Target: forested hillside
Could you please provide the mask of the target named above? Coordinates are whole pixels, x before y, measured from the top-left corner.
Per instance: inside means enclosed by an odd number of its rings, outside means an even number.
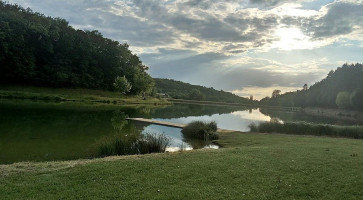
[[[329,72],[326,78],[308,88],[296,92],[292,92],[277,96],[273,98],[265,98],[260,101],[263,104],[282,106],[295,106],[306,107],[311,106],[324,107],[339,108],[363,110],[363,64],[357,64],[345,64],[334,71]]]
[[[228,92],[223,91],[219,91],[212,88],[209,88],[197,85],[193,85],[179,81],[172,80],[168,79],[162,79],[154,78],[156,90],[159,93],[164,93],[176,99],[199,100],[225,102],[233,103],[252,104],[253,102],[248,99],[238,96]]]
[[[125,76],[132,86],[130,93],[136,94],[142,92],[151,92],[154,83],[152,78],[146,73],[147,67],[143,65],[139,58],[129,50],[128,44],[123,44],[103,37],[99,31],[87,31],[77,30],[71,27],[66,20],[58,18],[47,17],[40,13],[36,13],[29,9],[25,9],[17,5],[13,5],[0,1],[0,84],[6,84],[31,85],[57,87],[73,87],[94,88],[112,90],[114,81],[117,76]]]

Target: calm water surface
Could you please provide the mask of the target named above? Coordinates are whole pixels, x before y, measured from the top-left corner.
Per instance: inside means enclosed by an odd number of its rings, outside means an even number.
[[[313,117],[298,113],[292,113],[271,111],[260,109],[249,109],[234,107],[178,104],[164,107],[148,107],[144,106],[132,107],[124,107],[112,105],[65,103],[53,103],[26,101],[14,101],[0,100],[0,164],[4,164],[25,161],[65,160],[83,158],[91,158],[97,156],[97,148],[101,142],[116,135],[132,133],[141,134],[149,133],[164,134],[172,139],[167,151],[186,150],[200,148],[218,148],[215,145],[195,140],[188,140],[181,134],[180,129],[156,125],[130,122],[125,121],[125,116],[149,118],[180,123],[187,123],[195,120],[216,121],[219,128],[243,131],[248,131],[248,124],[265,121],[270,121],[273,117],[283,121],[302,121],[333,124],[351,124],[353,123],[325,118]]]

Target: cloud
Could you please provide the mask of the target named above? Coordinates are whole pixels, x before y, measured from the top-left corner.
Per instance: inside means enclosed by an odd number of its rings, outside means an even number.
[[[259,100],[266,97],[271,97],[273,90],[277,89],[281,90],[281,94],[288,92],[290,92],[300,90],[303,88],[301,87],[286,87],[275,85],[277,86],[267,87],[253,87],[255,86],[249,87],[244,87],[244,88],[231,91],[233,93],[240,96],[244,97],[248,97],[253,96],[253,98]]]
[[[265,7],[271,7],[279,5],[290,2],[295,2],[297,1],[289,0],[249,0],[250,3],[254,5],[257,5]]]
[[[144,63],[150,66],[150,74],[155,77],[169,78],[220,89],[238,92],[245,95],[253,90],[261,93],[274,85],[283,88],[300,88],[305,83],[311,84],[325,76],[328,71],[338,66],[341,62],[361,61],[363,38],[363,1],[347,0],[333,1],[296,0],[195,0],[105,0],[101,1],[91,0],[10,0],[10,3],[17,3],[41,13],[55,17],[65,18],[73,26],[80,29],[97,29],[105,36],[123,42],[129,43],[131,49],[139,55]]]
[[[77,28],[98,29],[106,36],[120,41],[129,43],[141,52],[141,48],[153,48],[154,52],[159,48],[169,48],[191,50],[201,54],[208,53],[222,53],[228,55],[239,54],[251,50],[260,50],[267,51],[275,48],[290,49],[294,46],[303,49],[320,47],[337,41],[337,37],[355,38],[360,39],[357,35],[362,34],[362,14],[363,6],[361,2],[355,3],[351,1],[339,1],[325,5],[319,11],[304,9],[303,4],[313,2],[309,0],[294,1],[290,0],[252,0],[248,1],[236,0],[169,0],[161,1],[151,0],[147,1],[141,0],[128,1],[124,0],[87,1],[53,0],[55,1],[13,0],[15,2],[43,11],[48,15],[64,17]],[[281,30],[292,30],[294,29],[301,33],[301,37],[290,41],[290,45],[276,43],[282,40]],[[301,45],[293,45],[300,41]]]
[[[350,3],[344,2],[335,2],[324,7],[327,11],[326,14],[317,20],[316,21],[312,21],[310,25],[309,30],[313,31],[313,37],[316,39],[324,39],[328,37],[339,36],[343,36],[348,34],[353,33],[359,29],[361,30],[363,27],[363,4]]]
[[[284,87],[301,87],[306,83],[311,84],[319,80],[325,76],[330,69],[321,69],[321,65],[327,63],[324,59],[318,60],[307,61],[301,64],[289,65],[266,59],[251,58],[247,56],[241,57],[227,56],[223,54],[208,53],[195,55],[193,51],[168,50],[164,50],[158,53],[142,54],[141,57],[145,62],[152,62],[152,67],[150,73],[155,77],[166,78],[170,78],[187,82],[194,84],[202,85],[230,91],[246,87],[256,86],[259,87],[268,87],[275,84]]]

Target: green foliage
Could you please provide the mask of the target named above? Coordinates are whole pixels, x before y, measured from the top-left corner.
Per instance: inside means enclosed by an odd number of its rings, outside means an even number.
[[[147,133],[148,134],[143,135],[135,144],[135,148],[138,150],[138,154],[139,154],[160,153],[165,152],[167,147],[168,146],[170,142],[170,138],[169,138],[162,134],[163,135],[159,135]]]
[[[276,122],[263,122],[258,125],[250,124],[250,132],[275,133],[293,134],[300,135],[309,135],[324,136],[339,137],[343,137],[359,139],[363,139],[363,126],[341,126],[322,124],[317,124],[302,122],[286,122],[282,123]]]
[[[146,73],[144,73],[138,72],[140,73],[135,73],[134,78],[134,83],[133,87],[134,89],[132,90],[134,94],[142,94],[140,93],[152,94],[155,84],[153,78]]]
[[[353,108],[361,110],[363,110],[363,90],[362,88],[358,88],[354,90],[351,94],[350,98],[350,102]]]
[[[276,98],[280,96],[280,94],[281,90],[276,89],[274,90],[273,91],[271,98]]]
[[[345,109],[350,107],[350,93],[345,91],[343,92],[339,92],[336,98],[336,105],[340,108],[341,108]]]
[[[71,27],[65,19],[46,17],[39,13],[34,13],[29,9],[25,9],[17,5],[12,5],[0,1],[0,84],[5,84],[34,85],[52,87],[76,87],[112,90],[116,77],[121,77],[125,76],[133,86],[130,92],[133,94],[138,94],[142,92],[148,92],[154,85],[152,78],[146,72],[148,68],[140,61],[139,57],[132,53],[129,49],[128,44],[123,44],[103,37],[101,33],[97,31],[87,31],[77,30]]]
[[[330,71],[326,78],[316,83],[307,89],[307,87],[304,87],[305,89],[294,92],[289,92],[281,95],[276,98],[266,98],[261,100],[260,103],[264,105],[277,106],[287,106],[310,107],[326,107],[335,108],[340,105],[341,108],[349,108],[348,103],[349,100],[351,105],[350,108],[355,109],[363,110],[363,95],[361,90],[363,83],[363,64],[356,63],[358,64],[345,64],[341,67],[339,67],[334,71]],[[337,97],[340,92],[346,92],[351,93],[350,99],[347,101],[347,93],[343,93],[344,95],[339,98]],[[337,102],[339,105],[337,106]]]
[[[205,140],[215,140],[219,138],[219,135],[216,133],[217,129],[217,125],[215,121],[210,122],[208,123],[201,121],[193,121],[185,126],[182,130],[183,135],[188,138],[193,138]]]
[[[154,78],[155,84],[156,89],[158,93],[166,93],[171,97],[176,99],[199,100],[213,101],[222,102],[234,103],[249,104],[253,104],[253,101],[233,94],[229,92],[221,91],[216,90],[212,88],[209,88],[197,85],[193,85],[179,81],[172,80],[168,79],[162,79]]]
[[[170,138],[169,138],[162,134],[162,135],[148,133],[139,137],[138,137],[133,134],[115,137],[110,140],[107,140],[101,143],[98,148],[98,155],[104,157],[104,156],[119,155],[145,154],[154,153],[161,153],[165,151],[170,142]]]
[[[123,93],[121,94],[125,94],[127,93],[131,90],[132,86],[130,82],[127,80],[125,76],[121,77],[117,76],[119,77],[116,77],[114,84],[113,84],[116,90],[117,91]]]
[[[189,94],[189,99],[194,100],[198,100],[200,101],[205,99],[205,97],[199,90],[194,88]]]

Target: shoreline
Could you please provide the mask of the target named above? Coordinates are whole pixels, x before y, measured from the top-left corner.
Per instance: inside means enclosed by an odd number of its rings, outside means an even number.
[[[122,96],[119,93],[110,91],[78,88],[58,88],[36,87],[31,86],[27,87],[23,86],[0,86],[0,99],[9,100],[29,100],[49,102],[68,102],[91,103],[113,104],[116,105],[134,104],[147,105],[170,105],[171,103],[164,99],[160,99],[153,97],[149,97],[145,100],[141,97],[136,95],[130,96]]]
[[[357,122],[363,122],[363,112],[359,111],[348,110],[342,109],[329,108],[313,107],[307,107],[302,109],[302,112],[309,115],[327,117],[336,119],[347,120]]]

